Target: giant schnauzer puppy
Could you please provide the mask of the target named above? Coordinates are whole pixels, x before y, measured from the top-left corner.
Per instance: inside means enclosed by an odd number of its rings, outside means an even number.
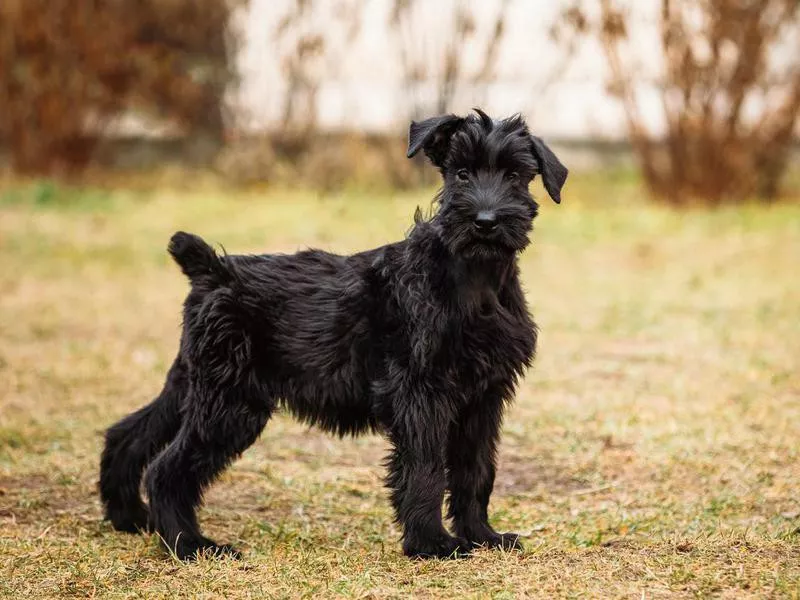
[[[517,256],[526,248],[538,206],[527,189],[537,173],[556,203],[568,171],[541,139],[530,134],[521,116],[496,121],[480,111],[465,117],[446,115],[410,124],[408,157],[423,151],[442,174],[444,185],[437,197],[437,210],[426,220],[417,212],[414,225],[404,240],[345,257],[313,249],[290,255],[219,255],[199,237],[179,231],[170,239],[169,252],[192,283],[185,304],[180,348],[159,397],[108,429],[101,465],[100,489],[106,516],[119,531],[155,530],[180,559],[191,559],[203,551],[239,554],[232,547],[215,543],[200,532],[195,513],[207,485],[256,440],[275,410],[283,407],[300,420],[341,436],[382,431],[391,442],[387,481],[406,556],[449,557],[467,554],[476,546],[521,548],[517,533],[497,533],[489,523],[487,509],[495,477],[496,454],[503,410],[535,352],[536,330],[521,289]],[[446,491],[454,535],[443,526],[442,504]],[[149,508],[140,499],[139,488],[144,469]]]

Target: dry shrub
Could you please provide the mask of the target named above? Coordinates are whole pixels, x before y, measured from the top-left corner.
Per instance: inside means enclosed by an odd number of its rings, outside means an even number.
[[[365,5],[364,0],[290,0],[272,35],[278,61],[285,84],[281,100],[282,108],[277,143],[286,147],[289,156],[310,150],[319,132],[318,121],[319,92],[325,81],[335,80],[339,74],[340,65],[361,27],[361,18]]]
[[[423,183],[412,162],[405,158],[406,140],[389,136],[369,136],[352,133],[341,136],[328,136],[319,143],[313,145],[298,163],[298,170],[303,182],[327,191],[353,186],[364,189],[388,188],[397,189],[407,189]]]
[[[474,105],[483,105],[488,94],[488,87],[495,79],[497,64],[506,32],[510,0],[500,0],[489,19],[476,17],[476,4],[465,0],[453,0],[434,3],[417,0],[392,0],[389,16],[389,27],[401,69],[403,92],[406,96],[411,119],[453,111],[454,99],[462,92],[467,91]],[[470,49],[475,49],[479,58],[477,65],[469,67],[465,58]],[[431,25],[434,21],[437,27],[433,29]]]
[[[279,167],[273,145],[267,137],[256,137],[254,138],[229,142],[218,154],[214,163],[215,170],[229,181],[241,185],[257,184],[273,181],[276,177],[276,173]]]
[[[355,133],[333,134],[318,134],[313,143],[308,144],[304,135],[296,138],[284,132],[277,132],[269,136],[244,138],[232,141],[220,152],[215,165],[217,172],[234,185],[247,185],[265,183],[304,187],[329,192],[351,187],[362,189],[406,189],[428,183],[414,166],[413,161],[405,159],[406,137],[386,135],[368,135]]]
[[[230,80],[230,41],[227,25],[235,4],[226,0],[4,0],[0,5],[0,111],[0,135],[10,143],[13,167],[22,172],[55,173],[79,171],[86,167],[105,129],[116,117],[131,111],[168,120],[185,131],[200,132],[221,140],[223,129],[222,95]]]
[[[564,11],[562,23],[568,31],[598,36],[607,60],[610,92],[622,102],[626,113],[628,132],[647,184],[655,194],[677,205],[700,199],[713,204],[738,201],[755,196],[768,201],[776,197],[788,162],[794,130],[800,111],[800,4],[795,0],[661,0],[659,26],[663,71],[657,83],[666,130],[663,140],[647,128],[641,111],[639,85],[647,80],[634,67],[636,52],[629,45],[632,30],[637,26],[631,13],[614,0],[600,0],[596,19],[580,1]]]

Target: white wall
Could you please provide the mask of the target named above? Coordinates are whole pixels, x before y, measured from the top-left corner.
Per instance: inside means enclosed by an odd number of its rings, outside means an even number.
[[[621,139],[625,134],[623,115],[618,104],[605,93],[605,68],[601,49],[594,40],[584,40],[566,69],[563,50],[550,39],[547,32],[562,4],[555,0],[511,0],[507,31],[502,48],[496,80],[485,93],[478,89],[462,89],[450,109],[461,113],[478,104],[496,116],[518,112],[526,114],[533,129],[544,135],[571,138],[595,137]],[[392,0],[365,0],[360,32],[350,40],[341,27],[331,26],[337,6],[349,0],[330,0],[316,3],[324,7],[313,14],[318,26],[332,33],[331,54],[323,65],[325,83],[320,91],[318,122],[325,128],[383,130],[404,128],[413,105],[407,90],[402,89],[398,45],[388,23]],[[288,6],[288,0],[251,0],[250,9],[241,21],[246,40],[239,56],[243,80],[236,103],[248,117],[244,122],[255,128],[270,127],[282,113],[283,86],[274,29]],[[661,0],[626,0],[627,6],[634,12],[636,25],[632,32],[632,50],[628,55],[640,73],[654,80],[660,67],[656,23]],[[421,55],[441,56],[443,33],[452,24],[442,21],[455,0],[426,0],[418,10],[419,31],[403,32]],[[661,130],[660,99],[652,85],[641,87],[643,116],[655,131]],[[468,2],[478,18],[478,39],[483,38],[500,0],[476,0]],[[475,66],[481,43],[465,48],[465,64]]]

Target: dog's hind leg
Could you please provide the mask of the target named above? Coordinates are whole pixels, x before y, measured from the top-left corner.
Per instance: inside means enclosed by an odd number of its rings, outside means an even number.
[[[251,391],[234,387],[213,391],[193,383],[188,411],[182,427],[175,440],[151,464],[145,477],[153,523],[164,544],[182,560],[193,559],[205,551],[215,554],[227,554],[239,557],[238,551],[227,545],[219,545],[201,534],[196,517],[196,509],[201,502],[204,490],[227,466],[257,439],[272,412],[272,406],[260,398],[256,398]]]
[[[124,418],[107,430],[105,437],[105,446],[101,457],[99,489],[105,510],[105,518],[111,521],[114,528],[120,531],[135,533],[149,528],[148,511],[141,498],[139,488],[143,472],[149,461],[175,437],[181,422],[180,407],[188,387],[186,370],[177,357],[167,376],[165,385],[159,396],[146,406]]]

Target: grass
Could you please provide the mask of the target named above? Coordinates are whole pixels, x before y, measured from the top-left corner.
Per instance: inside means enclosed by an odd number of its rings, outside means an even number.
[[[324,197],[297,190],[231,193],[217,188],[151,191],[66,190],[49,183],[4,184],[0,192],[0,557],[0,597],[431,597],[637,597],[800,597],[800,204],[677,212],[647,203],[632,180],[583,176],[568,185],[561,208],[543,201],[534,244],[521,260],[529,303],[541,328],[539,356],[507,417],[491,514],[498,528],[526,533],[526,553],[479,552],[471,561],[411,562],[403,558],[381,480],[382,439],[336,440],[277,416],[259,440],[209,493],[200,519],[211,536],[244,549],[243,562],[205,560],[185,566],[162,553],[153,537],[118,534],[103,522],[95,488],[102,429],[156,394],[176,349],[180,305],[187,284],[163,249],[172,230],[184,228],[225,244],[228,251],[291,251],[309,244],[346,252],[396,239],[409,226],[414,206],[427,203],[431,193],[374,196],[356,193]]]

